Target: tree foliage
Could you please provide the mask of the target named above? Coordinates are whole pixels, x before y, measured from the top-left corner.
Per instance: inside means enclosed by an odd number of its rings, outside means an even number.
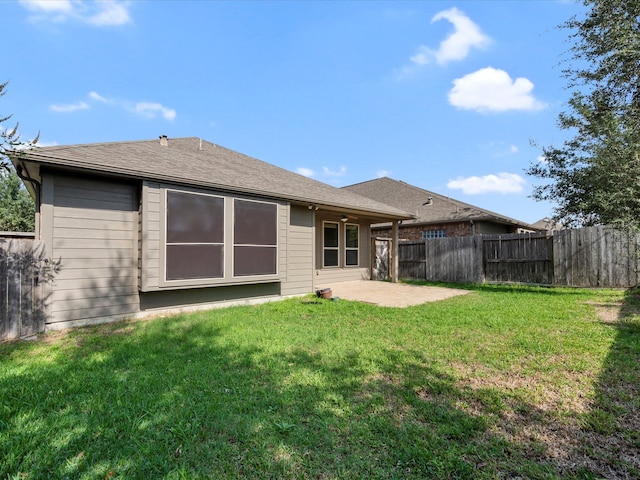
[[[11,119],[12,115],[10,115],[3,117],[0,113],[0,170],[3,169],[8,170],[10,165],[8,157],[10,153],[19,152],[25,149],[32,148],[36,145],[39,135],[34,139],[30,141],[23,141],[18,130],[19,124],[17,121],[12,128],[5,128],[4,124]],[[0,84],[0,97],[5,96],[8,82]]]
[[[574,17],[560,26],[571,31],[569,37],[573,44],[569,52],[569,62],[563,73],[572,92],[567,109],[558,116],[558,126],[569,133],[570,138],[559,147],[551,146],[543,147],[544,161],[530,165],[528,173],[547,181],[534,189],[533,198],[555,202],[554,218],[569,226],[608,224],[630,228],[640,228],[640,2],[636,0],[582,0],[586,10],[584,17]]]
[[[13,168],[10,165],[7,169],[0,170],[0,231],[34,232],[35,207],[33,200],[27,191]]]
[[[5,128],[4,124],[11,119],[12,115],[0,116],[0,231],[15,231],[30,232],[34,231],[35,207],[33,200],[24,187],[9,159],[9,155],[18,156],[25,150],[35,147],[39,136],[30,141],[23,141],[18,131],[19,123],[9,129]],[[0,97],[5,95],[8,82],[0,84]]]

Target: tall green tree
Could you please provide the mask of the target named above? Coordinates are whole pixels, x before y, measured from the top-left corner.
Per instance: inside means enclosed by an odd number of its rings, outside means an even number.
[[[12,167],[0,171],[0,231],[7,231],[30,232],[34,232],[35,206],[33,200],[30,195],[24,187],[20,179]]]
[[[31,197],[22,184],[9,159],[9,155],[18,156],[25,150],[35,147],[39,135],[31,141],[23,141],[18,131],[19,125],[17,121],[13,127],[7,128],[4,124],[11,119],[12,115],[4,116],[0,115],[0,231],[17,231],[30,232],[34,231],[35,206]],[[5,95],[8,82],[0,84],[0,97]]]
[[[560,146],[543,147],[544,161],[529,165],[528,173],[545,181],[533,190],[533,199],[555,202],[554,218],[569,226],[582,226],[605,224],[636,229],[640,228],[640,0],[581,0],[586,9],[584,15],[574,17],[560,26],[570,31],[569,39],[574,43],[569,52],[568,67],[562,71],[572,92],[567,109],[558,116],[558,127],[568,132],[568,139]]]

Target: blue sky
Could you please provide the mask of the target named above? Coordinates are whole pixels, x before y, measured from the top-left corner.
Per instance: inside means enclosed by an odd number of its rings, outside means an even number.
[[[565,136],[556,126],[558,113],[564,110],[570,93],[560,72],[570,42],[558,25],[581,11],[581,5],[571,1],[430,1],[426,2],[344,1],[237,1],[28,1],[0,2],[5,47],[0,82],[10,81],[6,94],[0,101],[0,116],[12,113],[25,139],[40,131],[41,146],[100,142],[196,136],[338,187],[387,176],[530,223],[551,214],[552,205],[529,199],[535,179],[524,174],[528,164],[542,160],[539,145],[559,144]]]

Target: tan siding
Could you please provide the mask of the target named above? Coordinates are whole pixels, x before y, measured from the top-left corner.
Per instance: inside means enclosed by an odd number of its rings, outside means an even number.
[[[291,206],[289,222],[287,234],[287,248],[286,252],[287,270],[287,274],[282,283],[282,291],[283,295],[289,295],[304,294],[312,292],[313,288],[313,212],[305,207]]]
[[[84,281],[86,280],[87,270],[90,269],[92,279],[109,278],[113,277],[114,273],[118,273],[118,279],[124,278],[132,275],[132,269],[119,269],[119,271],[114,270],[113,262],[109,265],[105,267],[95,267],[92,260],[88,262],[82,262],[86,264],[82,266],[77,265],[80,262],[76,262],[75,266],[70,262],[69,266],[62,269],[60,273],[56,276],[56,284],[63,280],[76,279]]]
[[[54,306],[53,314],[54,318],[64,318],[64,321],[56,322],[51,322],[55,324],[80,320],[87,322],[92,319],[97,319],[102,318],[109,319],[115,317],[124,317],[133,316],[138,310],[138,300],[127,301],[120,299],[123,297],[110,297],[108,305],[101,306],[101,305],[84,308],[75,308],[71,310],[64,310],[56,311]],[[59,327],[56,324],[55,328]],[[126,298],[131,299],[131,297]]]
[[[113,295],[123,295],[131,293],[131,289],[127,283],[133,281],[133,276],[118,278],[118,283],[114,282],[113,278],[98,278],[92,279],[89,285],[86,281],[80,282],[75,278],[70,278],[56,281],[56,290],[54,295],[60,294],[59,298],[68,298],[72,299],[85,298],[92,298]]]
[[[103,232],[104,236],[96,235],[97,231],[89,231],[85,237],[80,236],[76,236],[65,238],[63,230],[59,230],[57,233],[61,236],[55,238],[53,245],[54,250],[59,249],[71,248],[81,250],[94,250],[105,249],[109,250],[113,248],[124,250],[130,250],[133,236],[131,234],[129,239],[120,239],[107,230]]]
[[[159,288],[160,252],[159,248],[161,235],[160,202],[161,202],[160,185],[156,183],[147,182],[143,183],[142,198],[141,255],[141,287],[143,291],[151,290]]]
[[[281,278],[286,278],[288,269],[287,255],[288,247],[287,229],[289,216],[290,206],[280,204],[278,209],[279,213],[279,217],[278,260],[278,273]]]
[[[86,177],[67,177],[57,176],[52,179],[53,188],[52,199],[52,258],[62,258],[62,269],[55,281],[52,291],[52,305],[49,323],[54,324],[137,313],[139,303],[137,288],[137,211],[135,186]]]
[[[314,280],[314,288],[321,287],[330,287],[332,283],[336,283],[357,280],[370,280],[370,273],[368,268],[346,268],[342,269],[336,268],[334,269],[328,269],[318,270]]]

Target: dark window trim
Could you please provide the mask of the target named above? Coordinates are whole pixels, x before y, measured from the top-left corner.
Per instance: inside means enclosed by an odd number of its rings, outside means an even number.
[[[341,247],[340,242],[341,235],[340,234],[340,222],[330,221],[324,220],[322,226],[322,267],[327,269],[340,268],[341,263],[340,248]],[[338,245],[335,247],[331,246],[329,247],[325,246],[325,225],[328,224],[335,225],[337,228],[337,241]],[[328,249],[337,251],[337,265],[325,265],[325,250]]]
[[[213,280],[225,279],[225,259],[227,255],[227,249],[225,243],[225,236],[227,228],[225,219],[225,215],[227,199],[224,196],[199,192],[191,192],[170,188],[166,188],[164,198],[164,219],[165,219],[163,248],[164,252],[164,260],[162,265],[164,274],[163,278],[165,282],[179,282],[190,281],[205,282]],[[167,237],[168,235],[169,197],[170,193],[175,193],[183,195],[197,195],[221,199],[222,201],[222,211],[223,215],[222,228],[222,242],[170,242]],[[221,276],[201,277],[193,277],[169,279],[167,270],[168,260],[168,251],[170,246],[222,246],[222,254]]]
[[[360,266],[360,225],[352,223],[346,223],[344,229],[344,234],[345,238],[344,243],[344,252],[345,250],[344,259],[344,264],[345,268],[356,268]],[[347,240],[347,227],[356,227],[357,231],[357,247],[349,247]],[[356,251],[357,259],[356,264],[347,264],[347,259],[348,257],[347,252],[349,251]]]
[[[233,230],[232,253],[232,278],[261,277],[271,276],[279,274],[279,256],[280,252],[279,243],[279,229],[278,204],[274,202],[233,197],[233,211],[232,226]],[[237,201],[258,203],[275,206],[275,223],[276,221],[275,243],[271,244],[241,243],[236,243],[235,234],[236,202]],[[256,248],[275,249],[275,273],[259,274],[247,274],[249,275],[236,274],[236,268],[235,257],[236,247],[247,247]]]

